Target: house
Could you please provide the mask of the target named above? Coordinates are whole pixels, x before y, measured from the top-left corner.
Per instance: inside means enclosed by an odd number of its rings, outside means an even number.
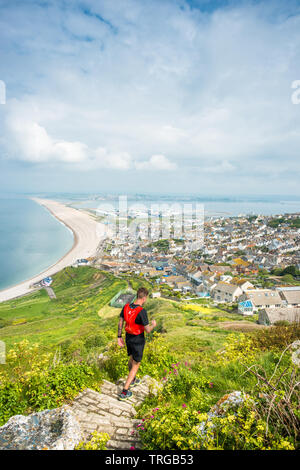
[[[252,289],[254,288],[253,284],[248,281],[246,281],[243,279],[237,279],[239,280],[234,280],[233,279],[232,284],[239,286],[242,290],[245,293],[247,290]]]
[[[202,283],[202,279],[203,273],[200,271],[198,271],[194,274],[192,274],[189,276],[193,283],[197,285],[201,284]]]
[[[185,291],[189,291],[193,288],[192,287],[190,283],[190,282],[184,279],[179,279],[181,280],[176,281],[176,288],[181,289],[181,290],[187,292]]]
[[[230,275],[221,275],[219,280],[225,282],[229,283],[232,281],[233,277]]]
[[[253,315],[254,311],[254,306],[251,300],[246,300],[244,301],[239,302],[238,307],[238,313],[239,313],[243,315]]]
[[[247,300],[251,300],[253,307],[254,312],[264,308],[275,308],[284,307],[282,299],[277,291],[269,289],[248,289],[243,295],[240,300],[242,301]]]
[[[278,287],[277,290],[283,301],[283,304],[288,307],[300,307],[300,287]]]
[[[209,267],[208,265],[208,270],[212,273],[219,274],[221,275],[230,270],[231,268],[230,266],[216,265],[210,265]]]
[[[265,308],[259,312],[259,316],[258,323],[264,325],[272,325],[279,321],[287,321],[291,323],[300,321],[300,307],[291,308],[287,307],[283,307],[281,308]]]
[[[161,297],[161,293],[159,292],[153,292],[152,294],[152,298],[157,298]]]
[[[75,265],[78,266],[87,266],[89,263],[90,262],[86,259],[77,259]]]
[[[223,282],[219,282],[215,287],[212,292],[213,292],[213,299],[218,302],[233,302],[237,300],[243,293],[242,289],[239,287],[235,285],[228,283]]]
[[[53,281],[52,277],[48,277],[44,278],[41,282],[41,285],[45,287],[49,287],[52,283]]]
[[[202,292],[198,291],[200,292],[196,292],[197,297],[207,299],[205,298],[209,299],[210,298],[210,294],[207,292]]]

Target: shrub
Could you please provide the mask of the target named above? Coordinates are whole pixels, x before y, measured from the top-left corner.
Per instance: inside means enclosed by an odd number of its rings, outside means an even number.
[[[142,423],[139,427],[139,432],[144,448],[148,450],[199,450],[203,449],[212,450],[272,450],[293,450],[295,447],[292,439],[270,433],[266,434],[266,422],[257,414],[251,397],[236,411],[232,411],[221,417],[211,417],[206,413],[191,408],[183,402],[180,406],[166,406],[162,408],[156,408],[144,418]]]
[[[232,361],[238,361],[241,363],[247,363],[252,362],[255,358],[259,351],[251,336],[246,336],[245,334],[241,334],[237,336],[233,334],[229,334],[224,344],[224,348],[216,353],[217,361],[220,364],[224,364],[228,363]]]
[[[257,402],[257,414],[266,421],[266,434],[270,431],[279,435],[293,439],[295,442],[299,442],[300,434],[300,386],[299,356],[300,354],[300,341],[296,341],[287,347],[281,354],[277,353],[278,357],[277,363],[271,374],[266,372],[264,368],[260,366],[254,365],[247,369],[247,372],[253,374],[257,380],[256,385],[256,393],[259,398]]]
[[[69,400],[75,397],[77,393],[91,383],[91,379],[93,376],[93,372],[91,368],[85,364],[72,363],[70,364],[59,364],[49,370],[42,373],[33,374],[24,385],[25,394],[29,405],[35,410],[40,411],[49,408],[54,408],[62,405],[65,400]]]
[[[5,372],[1,374],[0,381],[0,423],[4,424],[12,415],[30,412],[34,410],[39,411],[49,408],[54,408],[61,405],[64,401],[74,398],[79,391],[88,386],[95,386],[99,376],[95,370],[84,362],[74,362],[67,364],[60,362],[59,356],[42,352],[38,345],[30,346],[27,340],[14,345],[14,348],[8,352],[6,368]]]
[[[276,322],[275,321],[274,326],[289,326],[289,322],[286,320],[280,320]]]
[[[285,325],[281,324],[277,326],[270,327],[262,329],[256,332],[253,337],[253,344],[261,350],[269,350],[273,349],[282,351],[284,349],[290,344],[300,338],[300,323],[298,322]]]
[[[85,346],[88,350],[92,348],[98,347],[102,347],[106,345],[107,343],[107,338],[104,333],[99,332],[98,334],[89,336],[85,341]]]
[[[26,401],[22,395],[22,389],[19,384],[10,382],[5,383],[0,385],[0,426],[6,423],[8,419],[12,416],[16,414],[23,414],[28,406]]]
[[[202,441],[203,448],[210,449],[239,450],[294,450],[295,448],[291,439],[283,437],[277,434],[266,433],[266,422],[257,412],[251,398],[248,398],[236,412],[229,412],[226,416],[219,418],[215,418],[210,422],[211,426],[208,433]]]
[[[163,389],[163,397],[170,398],[174,395],[183,399],[190,400],[193,394],[195,395],[195,391],[207,389],[209,385],[209,381],[198,372],[194,371],[189,367],[190,363],[186,362],[184,364],[180,363],[172,364],[171,370],[165,372],[166,376],[164,377],[165,385]]]
[[[184,402],[179,406],[165,406],[163,409],[157,408],[150,413],[144,419],[142,426],[139,427],[139,432],[144,448],[148,450],[163,450],[167,449],[174,450],[178,449],[183,450],[195,450],[200,449],[200,445],[197,426],[201,423],[202,419],[201,415],[195,410],[190,409]]]
[[[107,446],[106,448],[107,443],[110,438],[110,436],[106,433],[100,433],[96,431],[95,431],[91,434],[92,438],[89,441],[85,442],[81,442],[76,446],[75,450],[107,450]]]

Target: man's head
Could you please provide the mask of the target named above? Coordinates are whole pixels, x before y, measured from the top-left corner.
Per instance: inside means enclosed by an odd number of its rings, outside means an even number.
[[[144,287],[140,287],[137,292],[137,300],[140,305],[143,305],[146,301],[149,293],[147,289]]]

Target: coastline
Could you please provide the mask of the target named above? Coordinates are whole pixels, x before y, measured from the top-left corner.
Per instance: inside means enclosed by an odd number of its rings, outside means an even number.
[[[65,267],[73,264],[77,259],[90,257],[95,254],[101,240],[105,237],[106,227],[102,224],[92,219],[88,214],[67,206],[56,201],[37,198],[30,198],[45,208],[54,217],[73,233],[73,245],[69,251],[65,254],[56,262],[43,271],[28,279],[17,284],[0,291],[0,303],[35,291],[29,286],[36,282],[46,277],[51,276]]]

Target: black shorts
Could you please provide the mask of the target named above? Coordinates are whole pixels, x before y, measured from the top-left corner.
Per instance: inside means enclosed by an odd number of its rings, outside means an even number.
[[[143,356],[143,352],[145,344],[145,340],[144,335],[132,335],[126,334],[126,343],[128,356],[132,356],[134,361],[139,362],[141,362]]]

